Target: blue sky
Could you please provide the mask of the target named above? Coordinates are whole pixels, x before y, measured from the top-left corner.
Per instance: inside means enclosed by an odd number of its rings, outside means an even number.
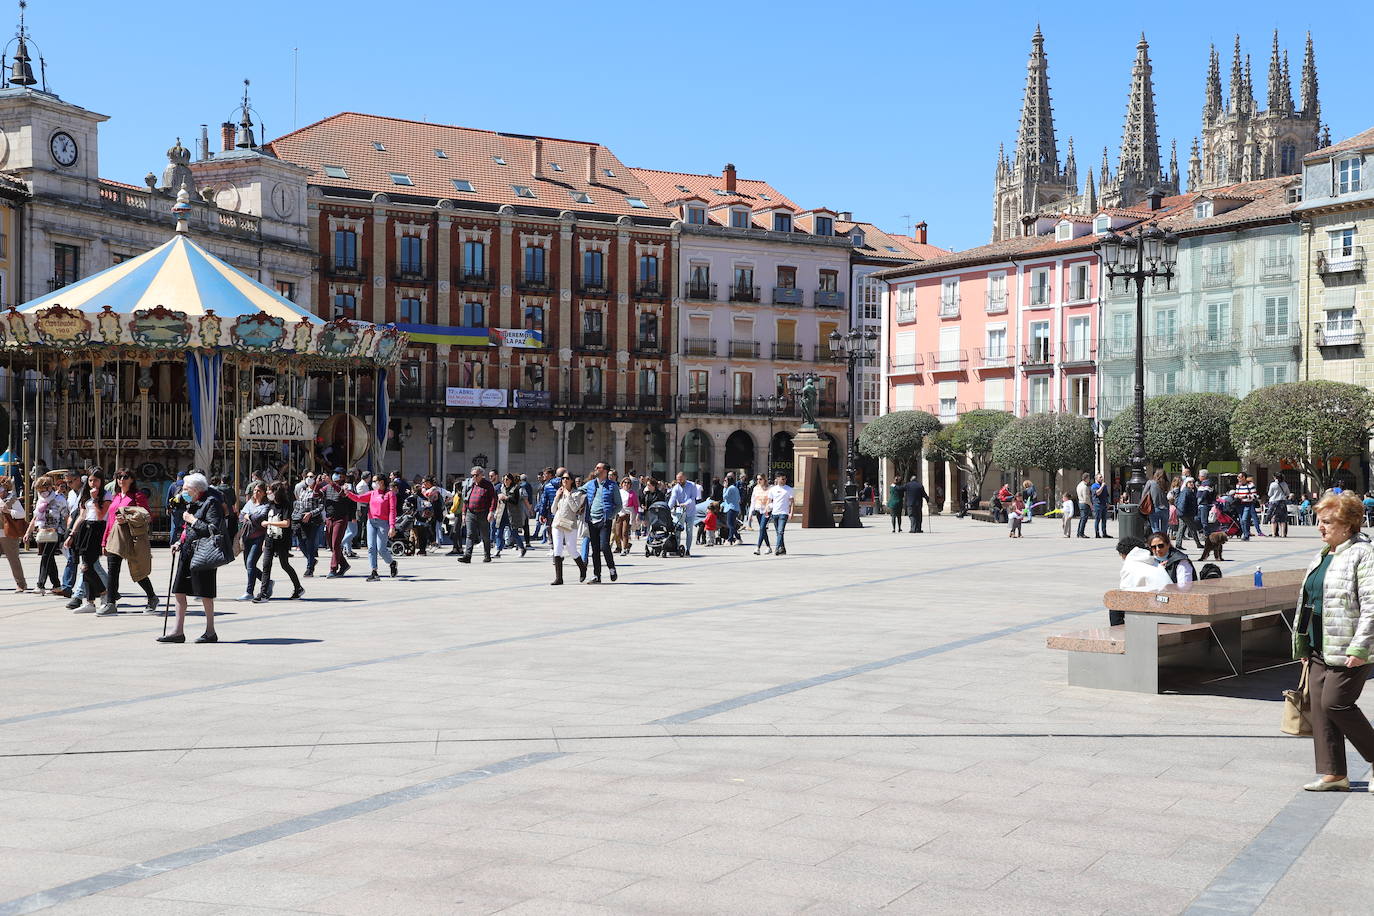
[[[990,233],[991,187],[998,143],[1013,145],[1036,4],[911,4],[696,2],[690,4],[509,2],[303,3],[257,0],[212,4],[32,0],[28,26],[47,59],[50,84],[64,99],[111,116],[101,132],[101,175],[136,184],[166,163],[163,152],[179,134],[186,142],[231,114],[246,76],[270,137],[344,109],[508,131],[601,141],[629,165],[706,173],[734,161],[741,177],[767,179],[801,204],[844,210],[897,232],[925,219],[933,243],[961,249],[983,243]],[[1099,164],[1104,144],[1116,159],[1135,44],[1142,27],[1150,40],[1163,149],[1176,136],[1185,170],[1189,142],[1198,130],[1209,41],[1222,48],[1225,83],[1234,33],[1251,56],[1261,106],[1274,27],[1297,75],[1306,29],[1314,31],[1324,117],[1336,139],[1371,126],[1360,100],[1361,17],[1340,29],[1331,9],[1259,1],[1240,13],[1232,4],[1061,4],[1041,11],[1061,153],[1074,135],[1080,169]],[[299,48],[299,88],[293,110],[293,48]]]

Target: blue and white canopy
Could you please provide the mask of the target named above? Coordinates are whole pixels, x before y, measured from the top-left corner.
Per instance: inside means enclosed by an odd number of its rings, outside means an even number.
[[[210,311],[230,322],[239,317],[264,313],[293,324],[303,319],[318,325],[324,321],[249,277],[208,252],[186,235],[178,233],[168,243],[20,306],[18,311],[29,314],[57,304],[94,315],[102,312],[106,306],[119,315],[160,307],[184,313],[192,320]]]

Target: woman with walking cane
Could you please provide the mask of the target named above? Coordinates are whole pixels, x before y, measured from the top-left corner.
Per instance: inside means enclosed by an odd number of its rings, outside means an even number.
[[[200,597],[206,620],[205,633],[194,641],[198,643],[214,643],[218,641],[214,623],[214,602],[217,592],[217,569],[213,567],[193,571],[192,566],[196,543],[200,540],[219,536],[224,530],[225,516],[223,504],[217,494],[211,492],[204,474],[191,473],[183,481],[183,489],[188,505],[183,515],[184,525],[180,541],[173,545],[173,566],[171,590],[176,601],[176,622],[174,631],[157,639],[161,643],[185,643],[184,628],[188,595]]]

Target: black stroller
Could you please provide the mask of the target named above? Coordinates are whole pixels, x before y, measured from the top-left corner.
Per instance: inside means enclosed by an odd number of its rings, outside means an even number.
[[[644,512],[644,516],[647,532],[644,543],[645,556],[679,556],[683,553],[680,536],[681,529],[679,521],[664,500],[650,505]]]
[[[388,546],[394,556],[410,556],[415,554],[415,548],[411,536],[415,521],[413,514],[403,513],[397,516],[394,528],[395,534],[388,540]]]

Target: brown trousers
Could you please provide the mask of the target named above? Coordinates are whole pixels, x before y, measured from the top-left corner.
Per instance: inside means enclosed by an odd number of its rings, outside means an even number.
[[[1365,760],[1374,762],[1374,728],[1356,704],[1371,670],[1368,665],[1351,668],[1328,666],[1323,660],[1313,657],[1310,662],[1309,675],[1310,710],[1317,774],[1344,776],[1348,775],[1345,743],[1347,738]]]
[[[8,560],[11,572],[17,588],[26,589],[27,585],[19,553],[19,538],[0,537],[0,550]]]
[[[612,547],[616,550],[628,551],[630,546],[630,517],[626,515],[617,515],[613,522],[612,529]]]

